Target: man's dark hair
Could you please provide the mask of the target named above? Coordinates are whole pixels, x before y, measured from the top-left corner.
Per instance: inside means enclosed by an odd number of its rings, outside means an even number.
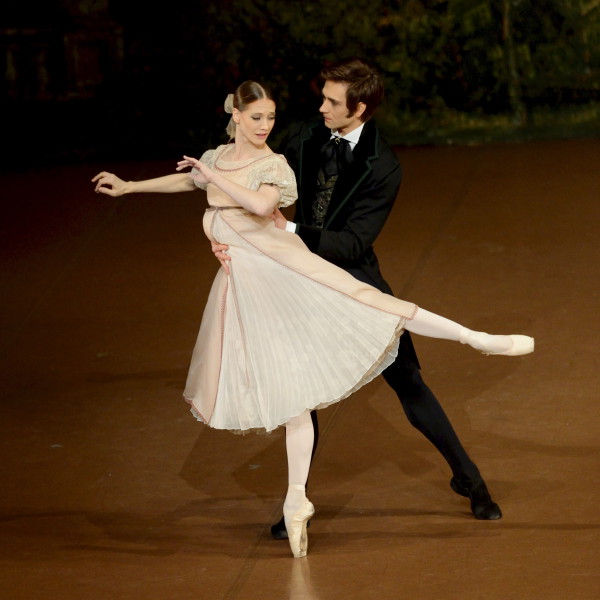
[[[372,117],[375,111],[382,101],[384,94],[384,88],[382,76],[374,67],[362,59],[353,57],[341,60],[323,67],[320,74],[320,78],[323,84],[327,81],[339,82],[348,84],[346,95],[346,103],[349,110],[349,116],[355,112],[360,102],[365,104],[366,108],[361,117],[361,121],[365,122]]]

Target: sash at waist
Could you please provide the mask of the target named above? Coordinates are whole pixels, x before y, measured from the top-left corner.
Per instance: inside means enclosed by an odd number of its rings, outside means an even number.
[[[247,210],[240,206],[209,206],[206,210],[206,212],[215,211],[225,210],[230,209],[234,209]]]

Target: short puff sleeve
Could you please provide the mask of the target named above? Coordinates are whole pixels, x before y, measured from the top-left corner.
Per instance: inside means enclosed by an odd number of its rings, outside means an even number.
[[[215,149],[211,149],[204,152],[199,161],[205,164],[212,169],[213,169],[216,161],[217,153],[220,148]],[[208,184],[199,182],[193,178],[192,180],[196,186],[206,191]],[[196,168],[192,168],[191,174],[199,174],[199,172]]]
[[[251,168],[248,179],[248,188],[257,191],[261,184],[273,185],[279,188],[281,196],[278,207],[283,208],[292,205],[297,199],[297,189],[295,176],[293,171],[287,162],[284,156],[277,154],[273,154],[267,160],[259,161]]]

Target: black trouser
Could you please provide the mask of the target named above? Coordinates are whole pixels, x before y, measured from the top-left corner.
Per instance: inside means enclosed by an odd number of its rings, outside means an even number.
[[[398,396],[409,422],[418,430],[438,449],[449,465],[454,476],[461,480],[476,480],[480,475],[478,468],[468,456],[443,409],[434,395],[422,379],[419,366],[409,333],[405,331],[402,335],[397,359],[381,374]],[[317,411],[312,411],[311,415],[315,432],[313,457],[316,450],[319,435]]]

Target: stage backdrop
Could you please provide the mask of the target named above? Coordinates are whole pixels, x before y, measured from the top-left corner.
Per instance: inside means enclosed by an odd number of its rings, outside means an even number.
[[[319,103],[318,71],[324,62],[356,54],[375,62],[385,76],[387,96],[378,118],[388,140],[395,145],[466,143],[600,135],[600,0],[351,0],[347,1],[231,0],[177,4],[99,0],[5,0],[0,19],[0,64],[2,68],[3,167],[19,165],[25,152],[34,160],[61,161],[179,156],[183,152],[195,153],[224,139],[223,98],[245,79],[255,78],[271,86],[278,100],[278,124],[272,143],[279,143],[293,121],[317,114]]]

